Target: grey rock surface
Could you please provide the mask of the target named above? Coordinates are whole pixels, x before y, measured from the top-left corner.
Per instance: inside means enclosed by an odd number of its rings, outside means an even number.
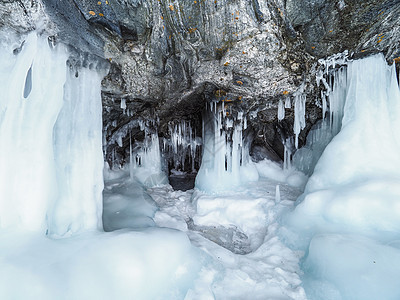
[[[346,50],[355,58],[377,52],[384,52],[389,63],[400,62],[400,2],[396,0],[268,0],[264,1],[252,0],[77,0],[3,0],[0,4],[0,31],[8,30],[21,35],[32,30],[51,36],[57,41],[69,45],[72,55],[70,59],[71,65],[78,67],[88,61],[97,61],[101,67],[107,62],[110,71],[103,81],[103,96],[105,140],[109,150],[115,149],[116,145],[107,144],[112,134],[136,118],[159,118],[159,135],[168,135],[166,123],[175,119],[191,119],[200,127],[201,112],[207,102],[219,100],[224,101],[230,110],[243,110],[247,113],[254,137],[253,145],[258,151],[278,160],[283,157],[283,140],[292,134],[294,113],[293,108],[287,109],[285,119],[279,122],[277,118],[278,101],[292,96],[302,82],[306,85],[307,100],[306,127],[299,136],[300,144],[304,143],[307,130],[322,116],[318,101],[320,92],[315,79],[317,60]],[[124,140],[123,147],[119,147],[120,157],[126,155],[129,141]],[[134,139],[140,140],[141,134],[138,129]],[[126,103],[126,109],[121,109],[121,102]]]

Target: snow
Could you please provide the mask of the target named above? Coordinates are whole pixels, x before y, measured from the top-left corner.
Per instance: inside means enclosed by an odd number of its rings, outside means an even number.
[[[301,191],[284,183],[262,177],[258,182],[249,183],[234,192],[227,192],[214,195],[195,190],[185,191],[173,191],[170,186],[156,187],[147,190],[159,207],[154,219],[158,226],[174,228],[186,232],[193,245],[205,252],[211,260],[203,266],[193,286],[188,292],[185,299],[306,299],[299,275],[299,259],[304,253],[290,250],[278,237],[279,219],[293,207],[294,201]],[[275,203],[275,189],[278,182],[280,186],[281,202]]]
[[[341,130],[327,146],[306,186],[305,193],[299,198],[297,208],[287,217],[286,226],[282,231],[291,247],[309,250],[303,266],[306,273],[304,284],[310,299],[398,299],[400,292],[397,281],[399,270],[398,264],[400,252],[398,244],[400,225],[400,207],[398,203],[400,196],[400,158],[398,154],[400,143],[400,94],[394,66],[388,67],[383,55],[379,54],[362,60],[349,62],[347,74],[346,96]]]
[[[187,291],[200,269],[205,257],[200,251],[191,245],[189,240],[185,234],[174,230],[166,229],[150,229],[138,231],[123,231],[112,233],[90,232],[67,239],[61,240],[52,240],[38,234],[14,232],[1,233],[1,242],[0,295],[2,299],[141,299],[183,299]]]

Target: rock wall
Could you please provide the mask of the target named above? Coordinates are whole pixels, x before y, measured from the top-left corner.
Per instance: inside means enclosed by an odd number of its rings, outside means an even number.
[[[122,147],[107,143],[115,133],[135,118],[159,118],[158,132],[162,136],[168,136],[168,122],[178,119],[190,120],[197,125],[197,132],[201,133],[201,114],[207,102],[221,100],[232,110],[246,111],[254,134],[253,149],[282,160],[284,148],[281,142],[293,135],[294,107],[286,109],[285,119],[278,121],[278,103],[292,97],[303,82],[307,100],[306,126],[299,136],[299,146],[304,143],[307,131],[322,116],[319,98],[321,87],[317,87],[315,77],[318,66],[317,60],[346,50],[355,58],[382,51],[389,62],[400,61],[400,3],[395,0],[364,1],[350,0],[269,0],[265,1],[249,0],[195,0],[191,1],[175,0],[74,0],[68,1],[48,0],[1,1],[0,9],[0,30],[10,29],[17,34],[39,28],[55,40],[67,44],[76,54],[69,58],[69,63],[78,67],[95,60],[110,64],[110,72],[102,81],[103,115],[106,148],[108,152],[117,150],[122,160],[128,152],[129,138],[124,139]],[[133,139],[141,140],[143,134],[138,130],[133,132]]]

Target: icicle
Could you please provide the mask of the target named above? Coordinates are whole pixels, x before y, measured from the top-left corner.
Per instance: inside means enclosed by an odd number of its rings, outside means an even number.
[[[173,164],[175,170],[181,171],[185,171],[186,167],[186,161],[191,162],[191,169],[194,173],[195,169],[194,164],[197,158],[196,153],[196,148],[199,144],[195,138],[195,134],[191,125],[190,121],[181,120],[180,122],[168,124],[168,129],[170,137],[166,142],[171,147],[164,147],[164,154]],[[213,107],[211,105],[210,109]]]
[[[122,138],[121,134],[119,137],[118,135],[117,142],[119,147],[122,147],[123,145]]]
[[[295,114],[294,121],[294,125],[293,130],[295,134],[295,144],[296,150],[298,147],[298,136],[302,129],[304,129],[306,124],[305,119],[305,112],[306,96],[304,93],[304,83],[303,83],[295,94],[294,105],[294,110]]]
[[[286,97],[285,102],[285,108],[291,108],[291,102],[290,97]]]
[[[287,138],[284,142],[283,144],[284,146],[284,169],[287,170],[291,169],[291,164],[292,146],[292,142],[291,138]]]
[[[121,105],[120,106],[122,110],[123,108],[123,112],[125,115],[126,105],[126,99],[122,98],[124,99],[121,99]]]
[[[325,119],[325,117],[327,109],[327,105],[326,96],[324,91],[321,91],[322,107],[322,118]]]
[[[326,90],[321,91],[321,98],[323,119],[315,124],[308,134],[305,146],[295,153],[293,158],[293,162],[296,168],[309,175],[311,175],[318,160],[325,148],[332,139],[341,129],[345,102],[347,93],[347,67],[343,66],[337,70],[332,68],[338,64],[342,65],[347,63],[346,53],[333,56],[325,60],[319,60],[321,67],[317,74],[322,74],[318,80],[322,81]],[[326,119],[326,112],[329,112],[329,116]]]
[[[278,106],[278,120],[280,121],[284,119],[285,115],[285,110],[283,101],[280,98]]]

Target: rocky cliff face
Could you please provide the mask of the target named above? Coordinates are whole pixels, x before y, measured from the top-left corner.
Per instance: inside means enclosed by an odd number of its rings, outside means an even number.
[[[0,3],[0,30],[10,29],[17,35],[34,29],[44,32],[54,40],[69,45],[72,55],[69,61],[72,67],[96,62],[97,67],[103,68],[108,64],[109,72],[103,81],[103,97],[105,140],[109,153],[117,151],[121,160],[126,156],[129,146],[129,136],[118,145],[109,143],[113,136],[133,119],[159,118],[158,134],[162,136],[169,136],[167,123],[180,119],[191,120],[197,133],[201,133],[201,113],[208,101],[224,101],[231,112],[241,110],[247,112],[254,138],[252,146],[276,159],[284,158],[282,141],[293,134],[294,110],[287,107],[285,119],[278,121],[278,103],[292,97],[302,84],[307,95],[306,127],[299,136],[300,145],[304,142],[307,130],[322,116],[319,102],[320,88],[316,86],[315,74],[318,67],[317,60],[347,50],[354,58],[376,52],[384,52],[388,62],[400,61],[400,3],[396,0],[363,1],[349,0],[269,0],[265,1],[251,0],[184,0],[72,0],[68,1],[50,0],[11,0]],[[143,139],[143,133],[136,129],[130,139]]]

